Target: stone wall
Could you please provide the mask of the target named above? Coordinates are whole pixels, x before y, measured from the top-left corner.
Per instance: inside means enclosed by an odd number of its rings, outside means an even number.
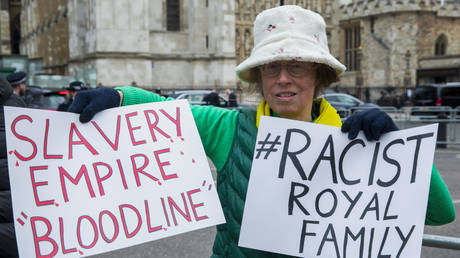
[[[26,55],[30,58],[43,58],[43,67],[44,71],[63,75],[67,73],[67,66],[69,55],[69,44],[67,14],[67,0],[51,0],[47,1],[22,1],[21,20],[21,41],[20,50],[21,54]]]
[[[9,55],[11,54],[10,35],[10,26],[9,22],[10,18],[9,14],[7,10],[0,10],[0,43],[1,41],[0,50],[0,55]]]
[[[69,12],[75,14],[75,18],[69,21],[71,41],[73,45],[71,49],[70,72],[79,69],[96,69],[99,82],[106,86],[115,86],[131,84],[134,80],[139,86],[148,89],[161,88],[165,90],[199,88],[232,88],[236,86],[234,72],[230,73],[228,67],[235,67],[235,47],[234,43],[235,33],[234,6],[233,1],[229,0],[208,1],[208,7],[205,1],[181,1],[180,14],[180,31],[167,31],[166,24],[166,0],[153,1],[145,0],[117,0],[115,4],[110,1],[93,1],[71,0],[69,4]]]
[[[460,54],[460,0],[446,0],[442,6],[439,1],[421,0],[352,0],[338,8],[340,15],[339,24],[358,23],[361,29],[362,58],[361,62],[362,66],[363,87],[375,88],[377,92],[384,88],[393,87],[404,89],[415,87],[417,81],[416,74],[417,68],[430,67],[449,63],[450,56]],[[446,56],[437,58],[437,62],[433,62],[435,41],[442,33],[449,39]],[[356,87],[356,77],[359,72],[347,72],[341,77],[340,86],[352,89]],[[341,35],[342,45],[340,49],[340,58],[344,61],[343,42],[343,35]],[[405,79],[409,74],[410,80]]]

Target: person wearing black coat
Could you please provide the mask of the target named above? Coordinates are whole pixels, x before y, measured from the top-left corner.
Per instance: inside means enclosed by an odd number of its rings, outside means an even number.
[[[13,89],[5,78],[0,75],[0,105],[1,103],[0,112],[1,110],[0,117],[0,257],[17,257],[18,253],[15,234],[13,213],[12,208],[10,187],[8,171],[6,140],[4,114],[4,106],[10,106],[25,107],[26,105],[21,97],[13,93]]]

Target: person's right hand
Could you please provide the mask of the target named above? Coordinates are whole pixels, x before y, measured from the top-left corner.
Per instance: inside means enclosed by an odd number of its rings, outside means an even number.
[[[80,114],[79,118],[80,122],[85,123],[91,120],[96,113],[109,108],[118,107],[120,104],[120,95],[117,90],[110,88],[97,88],[99,89],[88,90],[79,92],[75,97],[71,105],[66,111]]]

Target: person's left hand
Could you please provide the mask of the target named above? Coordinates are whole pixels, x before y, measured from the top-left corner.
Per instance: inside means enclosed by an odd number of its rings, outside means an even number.
[[[383,111],[377,108],[374,108],[369,110],[363,111],[352,115],[346,119],[341,128],[341,132],[348,132],[348,138],[351,140],[356,138],[360,130],[364,130],[363,131],[368,141],[375,140],[379,140],[380,136],[388,132],[399,130],[399,129],[393,121],[390,116]]]

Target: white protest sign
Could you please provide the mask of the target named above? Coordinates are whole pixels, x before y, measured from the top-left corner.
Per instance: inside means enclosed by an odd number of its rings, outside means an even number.
[[[91,122],[83,124],[78,121],[78,114],[11,107],[5,107],[5,115],[9,171],[17,240],[20,257],[37,257],[50,255],[60,257],[87,256],[134,245],[226,222],[225,221],[207,160],[188,103],[184,101],[170,101],[110,109],[97,114]]]
[[[368,142],[361,132],[356,140],[349,141],[340,128],[277,118],[263,117],[259,128],[245,206],[239,242],[240,246],[296,256],[317,257],[420,257],[425,215],[436,140],[437,124],[384,134],[379,141]]]

